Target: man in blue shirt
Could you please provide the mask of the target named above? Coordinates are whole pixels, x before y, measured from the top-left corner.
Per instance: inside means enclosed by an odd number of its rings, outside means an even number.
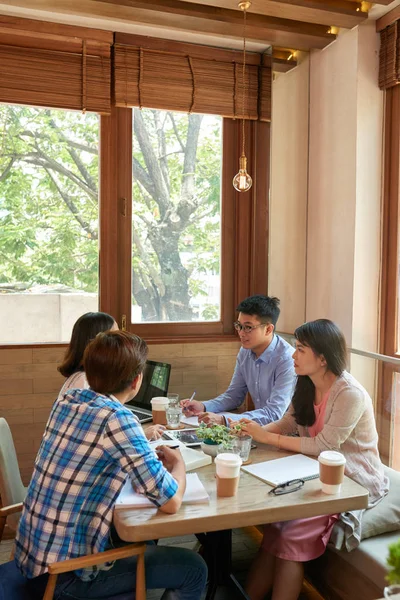
[[[112,524],[114,505],[128,476],[136,492],[146,495],[162,513],[176,513],[180,508],[186,485],[185,467],[180,451],[164,447],[155,451],[150,445],[137,418],[123,405],[136,395],[140,387],[147,356],[147,345],[143,340],[127,332],[107,331],[97,335],[85,349],[84,368],[90,386],[89,390],[72,389],[56,401],[52,409],[35,463],[34,473],[28,488],[16,538],[15,559],[35,597],[42,597],[48,578],[48,564],[102,551],[123,543],[115,534]],[[205,587],[207,570],[204,561],[195,553],[182,548],[165,548],[149,545],[145,555],[147,588],[168,588],[167,596],[182,600],[199,600]],[[133,557],[100,566],[65,574],[59,577],[54,596],[57,600],[103,598],[129,592],[134,589],[137,558]]]
[[[293,391],[295,375],[292,356],[294,350],[291,345],[274,333],[276,323],[280,313],[278,298],[261,295],[254,295],[242,301],[237,308],[239,318],[234,324],[239,336],[242,346],[237,357],[236,366],[229,388],[217,398],[203,402],[185,399],[181,402],[187,416],[196,415],[204,422],[224,424],[227,418],[238,420],[244,416],[264,425],[280,419],[289,405]],[[251,395],[255,409],[241,414],[227,412],[241,407],[248,391]]]

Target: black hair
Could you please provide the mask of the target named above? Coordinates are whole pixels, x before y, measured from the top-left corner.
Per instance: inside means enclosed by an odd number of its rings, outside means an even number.
[[[280,305],[280,300],[275,297],[271,297],[259,294],[251,296],[242,301],[237,307],[237,311],[248,315],[257,316],[262,323],[270,323],[276,325],[280,312],[279,303]]]
[[[337,325],[333,322],[327,319],[318,319],[318,320],[307,322],[296,329],[294,333],[296,339],[300,344],[310,347],[315,355],[323,355],[326,362],[326,369],[339,377],[346,368],[347,360],[347,348],[345,339],[343,334]],[[314,403],[315,395],[315,387],[310,377],[305,375],[298,376],[292,401],[295,419],[298,425],[305,426],[313,425],[315,421]]]
[[[78,371],[83,371],[83,355],[86,347],[91,340],[95,338],[98,333],[111,329],[115,321],[113,317],[106,313],[100,312],[88,312],[81,316],[74,324],[70,342],[62,363],[57,369],[64,377],[68,377]]]

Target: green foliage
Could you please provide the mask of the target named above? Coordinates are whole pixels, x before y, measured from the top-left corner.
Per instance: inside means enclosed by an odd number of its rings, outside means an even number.
[[[400,584],[400,539],[399,541],[388,546],[389,554],[387,558],[387,563],[389,567],[389,571],[387,577],[388,582],[392,585],[395,584]]]
[[[0,283],[61,284],[88,292],[98,292],[98,239],[99,119],[95,114],[7,105],[0,106]],[[220,270],[220,194],[221,120],[217,117],[173,113],[146,109],[141,111],[135,109],[133,151],[133,239],[132,258],[133,280],[132,304],[141,305],[145,320],[191,320],[193,316],[190,302],[193,297],[207,296],[206,281],[210,274],[218,275]],[[218,307],[208,304],[202,311],[200,318],[214,320],[219,318]]]
[[[232,437],[231,432],[229,428],[223,425],[216,424],[212,425],[207,425],[204,423],[200,423],[200,424],[196,431],[197,437],[211,443],[218,444],[224,443],[228,445]]]
[[[0,151],[0,254],[1,261],[0,282],[6,283],[20,281],[32,284],[62,284],[89,292],[98,292],[98,134],[99,124],[97,115],[5,105],[0,105],[0,129],[2,133]]]

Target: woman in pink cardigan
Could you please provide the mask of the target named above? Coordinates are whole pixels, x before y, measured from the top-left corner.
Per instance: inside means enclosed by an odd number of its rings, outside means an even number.
[[[263,427],[247,419],[241,420],[243,432],[252,435],[254,440],[286,450],[316,456],[325,450],[338,450],[347,458],[345,474],[369,490],[369,506],[376,504],[388,492],[388,482],[384,474],[377,447],[378,439],[375,422],[372,401],[366,390],[345,370],[347,359],[346,343],[342,333],[335,323],[324,318],[303,324],[295,330],[296,347],[293,357],[297,381],[291,405],[281,420]],[[360,511],[356,512],[289,521],[265,526],[263,542],[249,574],[247,592],[251,600],[261,600],[272,587],[272,600],[296,600],[302,587],[304,562],[318,557],[323,554],[335,523],[343,518],[347,537],[352,539],[346,547],[355,546],[359,540]]]

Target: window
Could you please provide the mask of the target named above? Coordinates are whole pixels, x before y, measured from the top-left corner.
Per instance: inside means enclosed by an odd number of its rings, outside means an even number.
[[[132,323],[149,322],[163,322],[218,321],[220,317],[221,204],[222,138],[222,118],[217,116],[181,113],[146,109],[134,109],[133,120],[132,260]]]
[[[101,310],[111,313],[121,325],[150,341],[173,341],[177,339],[209,339],[213,336],[234,335],[233,325],[236,304],[250,294],[267,292],[268,197],[269,185],[269,149],[270,123],[255,121],[246,121],[246,138],[249,169],[256,183],[246,195],[236,193],[231,182],[239,164],[241,121],[223,118],[143,109],[115,108],[110,117],[101,117],[101,147],[106,149],[101,159],[101,225],[100,264]],[[196,153],[192,150],[192,164],[188,173],[193,185],[188,200],[182,198],[185,135],[188,128],[196,124],[199,129]],[[171,193],[160,207],[155,198],[154,172],[159,174],[157,185],[164,194],[165,181],[169,181]],[[183,277],[165,299],[166,283],[182,265]],[[169,246],[164,260],[163,251],[173,237],[175,266],[167,265],[172,252]],[[119,157],[115,164],[108,159],[110,155]],[[141,146],[146,143],[147,159]],[[193,202],[197,202],[198,206],[194,211]]]
[[[98,308],[98,153],[99,119],[95,114],[0,104],[0,310],[2,317],[0,343],[60,342],[69,340],[73,323],[83,313]]]

